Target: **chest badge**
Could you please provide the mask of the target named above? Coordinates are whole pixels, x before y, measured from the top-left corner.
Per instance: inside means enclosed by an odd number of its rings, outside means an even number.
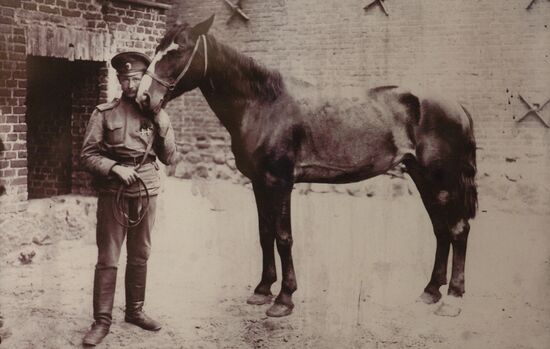
[[[145,126],[141,126],[140,131],[139,129],[139,133],[142,137],[146,137],[148,138],[152,135],[153,131],[153,129],[150,125],[149,127]]]

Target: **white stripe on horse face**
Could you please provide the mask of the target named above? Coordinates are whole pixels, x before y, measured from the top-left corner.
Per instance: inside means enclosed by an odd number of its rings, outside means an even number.
[[[150,87],[152,82],[152,78],[148,75],[145,74],[142,78],[139,86],[137,96],[143,96],[143,94],[144,92],[149,90]]]
[[[148,69],[150,71],[156,74],[155,69],[156,63],[160,61],[163,57],[171,51],[179,49],[179,45],[173,42],[167,47],[167,48],[157,53],[153,59]],[[141,81],[138,93],[138,97],[139,96],[143,95],[143,92],[148,90],[151,86],[152,82],[152,78],[148,75],[144,75]]]

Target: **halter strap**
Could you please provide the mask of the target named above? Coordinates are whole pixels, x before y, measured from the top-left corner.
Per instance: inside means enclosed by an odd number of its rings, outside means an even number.
[[[166,88],[170,91],[174,90],[177,85],[183,78],[187,72],[191,65],[198,49],[201,40],[203,41],[204,51],[204,66],[203,77],[205,77],[207,72],[208,57],[206,37],[204,34],[200,35],[195,45],[190,58],[187,62],[183,70],[174,81],[175,82],[170,83],[160,78],[154,74],[154,72],[147,70],[145,74],[149,75],[153,79]]]

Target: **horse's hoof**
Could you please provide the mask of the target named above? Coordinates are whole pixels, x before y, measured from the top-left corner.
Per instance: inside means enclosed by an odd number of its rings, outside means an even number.
[[[427,304],[434,304],[438,302],[441,298],[441,294],[437,295],[432,294],[427,292],[424,292],[420,295],[419,300]]]
[[[255,293],[247,299],[247,304],[254,305],[259,305],[270,304],[272,300],[273,296],[274,295],[266,295]]]
[[[434,313],[439,316],[443,316],[454,317],[458,316],[461,312],[461,299],[454,297],[446,297],[446,298],[441,304],[435,311]]]
[[[291,314],[294,306],[289,306],[284,304],[276,303],[275,303],[266,311],[266,315],[270,317],[282,317],[287,316]]]

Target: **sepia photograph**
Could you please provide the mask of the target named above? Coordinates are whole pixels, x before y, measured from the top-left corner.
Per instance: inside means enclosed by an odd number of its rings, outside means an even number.
[[[69,348],[235,349],[239,348],[402,349],[550,349],[550,28],[550,0],[54,0],[0,0],[0,349]]]

